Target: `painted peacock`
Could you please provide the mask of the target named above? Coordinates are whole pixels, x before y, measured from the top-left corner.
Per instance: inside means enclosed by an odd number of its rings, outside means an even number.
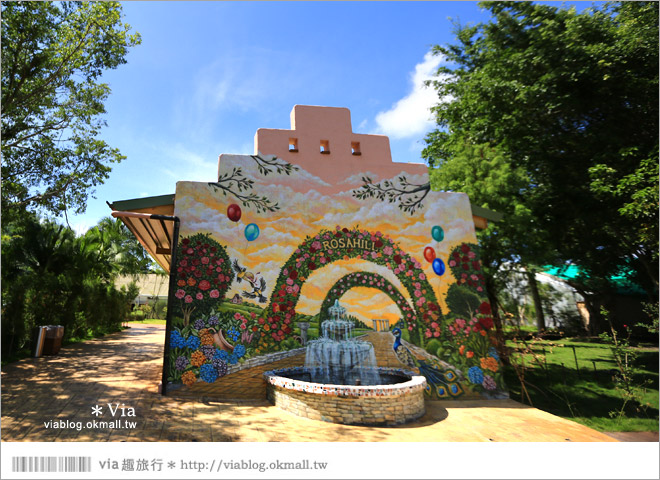
[[[411,368],[417,368],[420,374],[426,377],[427,382],[426,393],[431,396],[434,391],[439,398],[444,398],[457,397],[463,394],[464,390],[458,382],[458,377],[454,370],[448,368],[441,370],[421,359],[416,358],[412,353],[402,342],[401,336],[402,332],[398,327],[392,330],[395,340],[393,344],[393,349],[399,361]]]

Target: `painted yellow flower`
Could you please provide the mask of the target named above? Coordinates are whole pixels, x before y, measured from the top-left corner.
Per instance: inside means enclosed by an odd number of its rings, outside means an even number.
[[[185,385],[190,386],[197,382],[197,378],[194,373],[195,372],[189,371],[183,374],[181,378],[182,381]]]
[[[199,367],[205,363],[206,359],[205,355],[201,351],[197,350],[198,351],[193,352],[191,356],[191,364],[196,367]]]
[[[499,366],[495,358],[489,356],[489,357],[482,358],[481,357],[480,362],[482,369],[487,370],[493,371],[494,372],[498,371]]]

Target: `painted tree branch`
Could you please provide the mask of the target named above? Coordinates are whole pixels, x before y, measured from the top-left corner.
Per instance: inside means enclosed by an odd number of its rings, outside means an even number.
[[[398,208],[411,215],[415,213],[416,210],[424,207],[423,201],[430,191],[430,183],[420,184],[413,184],[409,182],[405,176],[399,176],[396,182],[389,180],[385,180],[379,183],[375,183],[368,177],[362,177],[363,185],[352,192],[353,197],[363,200],[369,198],[375,198],[381,201],[387,201],[390,203],[398,203]]]
[[[258,212],[273,212],[279,210],[279,203],[273,203],[265,196],[261,196],[249,191],[253,189],[254,181],[245,177],[241,167],[235,167],[231,172],[220,175],[217,182],[209,182],[208,185],[214,187],[214,189],[222,191],[223,195],[231,194],[246,207],[253,207]],[[300,168],[276,157],[266,158],[256,155],[250,155],[255,162],[260,173],[265,176],[275,172],[279,174],[284,173],[289,176],[292,171],[296,171]]]

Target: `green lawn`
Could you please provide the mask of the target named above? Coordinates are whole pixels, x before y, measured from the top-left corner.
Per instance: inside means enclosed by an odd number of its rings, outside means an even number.
[[[129,323],[144,324],[154,324],[163,325],[167,324],[165,319],[146,319],[144,320],[129,320]]]
[[[556,341],[537,341],[533,343],[533,351],[542,358],[535,360],[531,354],[523,356],[526,366],[525,381],[533,406],[549,412],[578,422],[600,431],[658,431],[658,410],[659,406],[658,377],[658,347],[638,348],[633,381],[640,400],[628,404],[622,414],[623,400],[621,392],[617,390],[613,375],[617,367],[608,345],[595,341],[581,341],[577,339],[563,339]],[[507,367],[505,376],[510,392],[511,398],[528,403],[527,399],[522,399],[520,382],[512,367]],[[508,341],[507,346],[514,347],[513,341]]]

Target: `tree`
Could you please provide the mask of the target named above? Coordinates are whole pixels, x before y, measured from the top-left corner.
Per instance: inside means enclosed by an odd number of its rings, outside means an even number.
[[[99,252],[99,258],[106,258],[114,272],[120,275],[136,275],[162,272],[161,267],[156,268],[155,262],[121,220],[110,217],[106,217],[101,219],[97,225],[89,230],[85,236],[97,245]]]
[[[78,238],[70,228],[48,220],[43,221],[33,214],[26,214],[19,221],[3,224],[2,245],[2,339],[2,355],[4,359],[23,347],[29,339],[29,333],[32,326],[56,324],[65,326],[65,337],[86,335],[90,329],[99,332],[111,330],[121,323],[138,291],[130,289],[126,291],[117,290],[114,285],[115,278],[121,274],[133,273],[134,263],[126,263],[123,255],[126,249],[121,242],[117,243],[108,233],[108,228],[95,228]],[[101,221],[101,227],[109,222]]]
[[[105,112],[104,102],[110,93],[109,85],[98,82],[103,72],[125,63],[129,48],[140,43],[140,34],[129,34],[130,26],[121,22],[121,5],[117,2],[2,2],[2,214],[5,221],[17,216],[19,212],[40,207],[54,214],[60,214],[70,208],[79,214],[85,210],[86,201],[94,186],[103,183],[110,171],[109,163],[118,162],[125,158],[116,150],[97,137],[105,122],[101,117]]]
[[[435,167],[431,174],[434,188],[467,191],[475,201],[507,214],[506,219],[481,236],[487,257],[510,258],[511,253],[524,264],[539,265],[552,258],[555,264],[570,263],[579,265],[584,275],[572,283],[592,307],[615,288],[610,279],[621,272],[644,286],[650,298],[656,295],[658,284],[657,190],[658,118],[658,4],[654,2],[611,3],[582,12],[526,2],[494,2],[481,4],[494,15],[489,23],[456,27],[457,45],[434,46],[434,52],[445,56],[448,63],[437,71],[443,76],[432,83],[442,101],[434,108],[438,129],[426,136],[427,147],[422,155]],[[493,154],[479,154],[479,147]]]

